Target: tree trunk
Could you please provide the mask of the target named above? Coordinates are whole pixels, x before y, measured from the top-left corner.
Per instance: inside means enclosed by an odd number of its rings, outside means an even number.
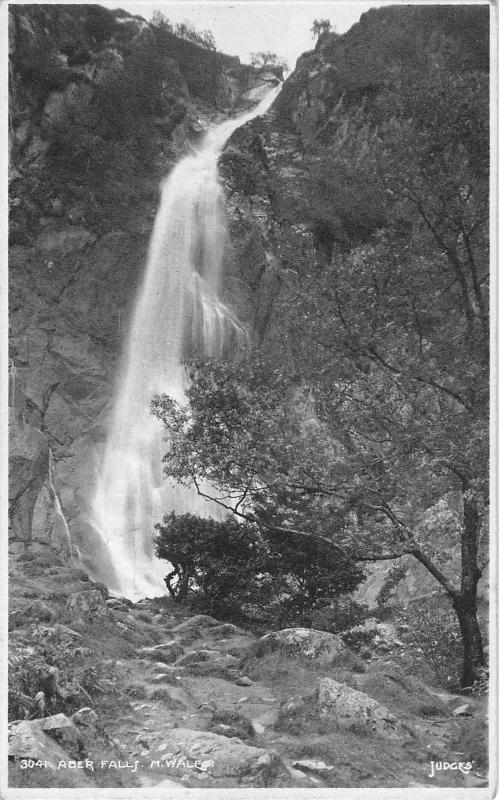
[[[477,564],[480,521],[480,516],[476,497],[468,483],[463,482],[463,531],[461,541],[461,590],[458,597],[453,597],[453,605],[458,616],[463,642],[463,661],[461,679],[462,688],[470,687],[479,676],[480,668],[484,666],[485,662],[482,639],[477,617],[477,586],[481,573]]]
[[[476,613],[476,604],[469,600],[467,601],[461,598],[453,600],[453,605],[458,617],[462,637],[463,647],[463,660],[461,676],[461,688],[469,688],[480,677],[480,668],[485,665],[485,660],[482,639]]]

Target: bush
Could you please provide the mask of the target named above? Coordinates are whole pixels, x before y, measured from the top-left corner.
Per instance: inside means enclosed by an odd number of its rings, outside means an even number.
[[[342,638],[345,643],[352,650],[361,654],[363,653],[366,655],[373,642],[376,635],[376,630],[368,630],[361,628],[346,631],[342,634]]]
[[[90,664],[82,649],[75,645],[71,635],[57,633],[51,626],[35,625],[29,631],[23,643],[12,639],[8,664],[8,707],[9,720],[28,718],[59,713],[71,714],[83,706],[93,705],[93,697],[98,694],[108,696],[117,692],[116,674],[113,663],[100,660],[97,664],[92,657]]]
[[[462,640],[457,617],[446,597],[438,594],[401,610],[399,617],[401,638],[408,648],[413,662],[425,671],[429,668],[440,685],[454,691],[459,690],[459,677],[462,661]]]
[[[332,633],[339,634],[349,629],[362,624],[369,615],[369,609],[366,604],[357,602],[348,597],[340,596],[332,601],[328,606],[313,612],[312,617],[312,627]]]
[[[229,519],[223,522],[173,513],[164,517],[163,524],[157,524],[156,555],[172,564],[173,570],[164,578],[171,596],[178,601],[187,601],[199,613],[207,613],[224,620],[249,625],[257,632],[270,628],[298,626],[315,627],[314,620],[322,607],[329,604],[334,596],[355,587],[364,576],[357,566],[337,558],[333,564],[324,557],[318,545],[312,553],[308,543],[266,538],[256,525]],[[339,612],[340,625],[333,632],[364,613],[364,608],[350,601],[338,601],[335,607],[344,611]]]

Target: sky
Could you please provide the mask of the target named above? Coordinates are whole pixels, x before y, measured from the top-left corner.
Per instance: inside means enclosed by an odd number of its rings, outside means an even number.
[[[211,30],[219,50],[231,55],[238,55],[243,63],[248,63],[251,52],[270,51],[285,59],[292,70],[298,56],[314,47],[315,42],[310,30],[314,19],[329,19],[333,27],[340,34],[349,29],[365,11],[379,4],[354,0],[350,2],[305,0],[298,2],[287,0],[280,2],[273,0],[243,0],[239,2],[210,0],[196,3],[185,0],[178,2],[119,2],[100,2],[110,8],[122,8],[133,14],[139,14],[149,20],[155,10],[160,10],[173,24],[189,20],[197,30]]]

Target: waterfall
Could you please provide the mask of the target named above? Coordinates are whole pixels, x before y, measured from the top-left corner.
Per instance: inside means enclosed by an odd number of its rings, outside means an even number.
[[[93,524],[105,553],[94,555],[94,573],[114,591],[133,599],[140,596],[163,594],[167,565],[153,555],[154,524],[170,511],[214,517],[216,509],[186,487],[166,485],[162,473],[162,457],[166,448],[163,426],[149,411],[153,395],[165,393],[180,401],[184,400],[185,376],[181,361],[187,355],[197,353],[216,357],[244,341],[248,336],[234,314],[218,297],[226,237],[224,193],[219,179],[217,162],[226,141],[237,128],[268,110],[279,90],[278,85],[269,92],[256,108],[240,117],[225,121],[208,132],[198,152],[182,159],[164,181],[160,206],[155,220],[143,282],[138,295],[126,346],[104,453],[93,501]]]
[[[77,547],[72,544],[72,540],[68,524],[61,505],[60,499],[55,487],[53,479],[54,471],[54,460],[51,448],[49,446],[48,471],[48,479],[49,487],[53,500],[55,513],[60,519],[64,533],[66,544],[66,554],[70,559],[74,553],[77,557],[79,555]]]

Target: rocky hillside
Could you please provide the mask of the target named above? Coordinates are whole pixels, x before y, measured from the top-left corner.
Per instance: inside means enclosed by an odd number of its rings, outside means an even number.
[[[190,610],[164,597],[136,602],[111,596],[101,580],[107,565],[95,563],[90,503],[98,454],[104,443],[121,349],[143,268],[162,178],[209,124],[251,104],[276,73],[257,71],[134,16],[89,5],[73,6],[36,5],[10,7],[10,334],[9,347],[10,495],[9,514],[11,667],[9,680],[11,785],[26,787],[270,787],[481,786],[486,781],[487,755],[484,699],[451,695],[407,649],[407,625],[370,619],[342,636],[322,630],[295,628],[264,635]],[[470,106],[470,93],[482,91],[488,65],[487,8],[413,6],[372,9],[346,35],[324,34],[313,51],[302,56],[270,113],[235,131],[220,161],[227,196],[231,241],[226,261],[225,292],[253,333],[254,344],[277,360],[301,351],[283,322],[301,314],[295,289],[336,258],[376,245],[379,230],[393,218],[403,234],[409,225],[379,177],[376,153],[403,140],[421,106],[409,78],[448,81],[447,107],[430,106],[436,132],[452,106],[457,117]],[[436,590],[434,579],[407,556],[397,572],[391,561],[373,569],[355,599],[379,610],[379,593],[403,603]],[[448,572],[457,571],[458,557],[454,533],[463,510],[459,496],[449,491],[437,502],[432,495],[411,522],[422,538],[440,530]],[[449,622],[437,599],[429,614]],[[457,766],[431,774],[436,761]],[[483,579],[481,615],[486,618],[486,583]],[[411,170],[410,151],[396,154]],[[32,759],[34,766],[24,770],[23,759]]]
[[[12,579],[10,672],[9,781],[11,787],[77,788],[154,787],[178,791],[185,788],[248,788],[405,787],[409,786],[474,787],[483,785],[487,761],[482,703],[430,689],[420,679],[409,677],[398,660],[400,643],[389,625],[379,626],[368,663],[333,634],[301,628],[282,630],[257,638],[248,631],[205,615],[194,616],[167,598],[135,602],[108,596],[105,586],[91,582],[81,569],[63,569],[48,558],[24,557],[23,574]],[[456,763],[452,771],[432,771],[431,762]]]
[[[294,346],[282,333],[297,301],[299,280],[313,280],[313,270],[376,241],[377,232],[400,214],[399,206],[387,202],[391,177],[384,175],[384,185],[377,180],[376,148],[398,148],[387,133],[392,123],[401,134],[411,118],[404,117],[405,94],[421,92],[420,104],[434,114],[432,126],[443,134],[433,146],[444,149],[446,137],[454,135],[468,101],[466,81],[483,80],[484,103],[486,107],[489,50],[488,8],[393,7],[369,10],[343,37],[331,32],[321,35],[314,50],[301,56],[266,118],[257,119],[234,133],[221,159],[229,201],[233,250],[227,272],[236,274],[243,311],[253,328],[256,342],[267,353],[288,356]],[[434,578],[410,557],[401,559],[402,571],[394,584],[394,598],[403,603],[436,590]],[[463,512],[459,499],[450,493],[420,514],[414,523],[421,531],[438,521],[446,527]],[[386,579],[394,573],[393,564],[383,563],[368,567],[368,580],[358,589],[357,598],[373,607]],[[440,116],[425,96],[441,80],[449,83],[449,97],[456,97],[455,123],[448,123],[449,108],[440,104]],[[451,535],[443,534],[451,574],[457,569],[460,555]],[[482,619],[488,619],[488,586],[486,569],[480,587]],[[415,119],[422,106],[409,105]],[[429,197],[435,188],[429,185],[422,190]],[[438,207],[439,197],[428,199]],[[440,214],[446,215],[445,200]],[[427,90],[416,87],[427,82]],[[484,194],[484,216],[488,213]],[[406,161],[402,168],[413,169]]]

